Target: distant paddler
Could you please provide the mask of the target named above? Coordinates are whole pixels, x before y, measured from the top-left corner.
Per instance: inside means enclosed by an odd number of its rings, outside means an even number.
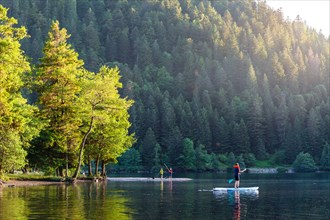
[[[173,171],[173,169],[172,168],[168,168],[168,167],[164,162],[164,164],[168,171],[170,175],[170,177],[169,175],[170,179],[172,179]]]
[[[171,167],[169,170],[170,175],[170,179],[172,179],[173,171]]]
[[[163,180],[163,176],[164,172],[162,167],[159,172],[161,180]]]

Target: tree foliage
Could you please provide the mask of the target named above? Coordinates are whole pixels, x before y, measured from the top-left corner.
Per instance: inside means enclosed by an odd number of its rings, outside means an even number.
[[[121,98],[118,90],[122,85],[119,81],[120,77],[118,68],[110,68],[103,66],[97,74],[86,72],[80,77],[80,83],[82,90],[79,94],[79,98],[77,104],[81,106],[80,111],[83,122],[80,128],[84,134],[84,138],[80,146],[79,164],[74,175],[75,179],[78,174],[83,158],[82,156],[85,145],[85,141],[88,148],[88,156],[101,161],[105,164],[116,161],[116,159],[130,147],[131,147],[135,140],[133,134],[129,134],[128,130],[130,126],[128,110],[134,102],[125,98]]]
[[[324,170],[330,170],[330,145],[327,143],[326,143],[323,148],[320,164],[321,164],[321,169]]]
[[[24,75],[30,71],[30,65],[22,49],[19,41],[27,37],[27,33],[25,27],[15,27],[17,19],[7,17],[7,9],[0,5],[0,159],[0,176],[5,171],[23,168],[27,161],[25,159],[27,153],[26,151],[32,138],[38,135],[39,131],[38,127],[41,126],[36,118],[37,108],[28,104],[26,99],[22,95],[21,91],[24,86]]]
[[[308,153],[301,152],[297,155],[296,159],[293,164],[293,167],[296,172],[312,172],[317,170],[317,168],[314,160],[310,154]]]
[[[66,160],[66,164],[62,164],[62,168],[66,166],[68,172],[68,154],[75,155],[80,137],[79,136],[79,127],[81,123],[81,119],[78,114],[79,112],[77,104],[78,94],[81,89],[78,83],[78,76],[82,74],[83,68],[83,61],[78,59],[78,54],[72,49],[70,44],[67,43],[68,36],[66,29],[60,29],[58,21],[54,21],[51,26],[48,37],[43,50],[44,56],[40,59],[40,63],[37,68],[36,79],[36,90],[38,93],[38,104],[40,108],[40,116],[47,124],[44,129],[47,134],[51,136],[52,143],[48,143],[50,148],[54,148],[59,152],[65,152]]]

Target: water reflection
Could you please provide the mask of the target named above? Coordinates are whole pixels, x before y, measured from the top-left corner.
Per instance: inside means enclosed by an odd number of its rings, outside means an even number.
[[[171,191],[172,193],[173,185],[172,180],[171,179],[168,183],[170,193]]]
[[[235,202],[234,204],[233,219],[238,220],[242,219],[241,218],[241,208],[240,197],[240,193],[239,191],[235,191],[234,194]]]
[[[276,180],[267,176],[260,179],[246,180],[246,185],[258,185],[261,190],[257,191],[242,192],[212,191],[214,186],[221,186],[218,179],[201,179],[184,182],[171,181],[164,180],[163,183],[157,181],[143,182],[118,182],[78,184],[74,186],[70,185],[37,187],[17,187],[0,189],[0,220],[15,219],[102,219],[113,220],[121,219],[201,219],[205,220],[222,219],[321,219],[328,220],[330,215],[330,174],[318,174],[317,178],[304,178],[300,176]]]
[[[164,187],[163,179],[160,183],[160,189],[163,193]]]
[[[68,185],[46,186],[24,187],[7,188],[1,189],[0,200],[0,220],[13,219],[46,219],[50,217],[53,219],[95,219],[131,219],[134,212],[131,207],[126,206],[130,201],[130,197],[122,196],[122,193],[118,191],[110,190],[105,181],[104,183],[97,183]]]
[[[23,199],[18,197],[19,192],[12,190],[12,191],[8,193],[5,189],[0,188],[0,219],[6,220],[7,219],[27,219],[27,217],[30,212],[29,208],[26,205],[26,201]]]
[[[217,200],[222,200],[226,198],[228,198],[228,202],[231,204],[233,204],[235,192],[239,192],[239,195],[250,200],[257,200],[259,197],[259,191],[257,190],[253,190],[249,191],[213,191],[213,194]]]
[[[259,192],[257,191],[213,191],[213,194],[217,200],[228,204],[229,207],[232,207],[232,219],[238,220],[243,219],[245,219],[245,216],[247,212],[247,204],[251,202],[249,201],[257,200],[259,197]]]

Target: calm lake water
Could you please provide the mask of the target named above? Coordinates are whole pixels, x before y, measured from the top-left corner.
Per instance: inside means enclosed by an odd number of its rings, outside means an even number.
[[[90,183],[71,185],[39,186],[4,188],[0,189],[0,220],[15,219],[103,219],[116,220],[129,219],[245,219],[330,219],[330,173],[310,174],[242,174],[241,187],[254,186],[260,186],[258,193],[217,193],[212,191],[212,187],[228,187],[233,185],[227,183],[227,174],[213,174],[196,176],[186,176],[194,179],[187,182],[126,182]]]

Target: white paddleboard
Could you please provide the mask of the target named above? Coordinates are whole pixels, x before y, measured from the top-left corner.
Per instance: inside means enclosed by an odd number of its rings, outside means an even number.
[[[217,187],[212,189],[214,190],[212,191],[258,191],[259,187],[250,187],[234,188],[229,188]]]

